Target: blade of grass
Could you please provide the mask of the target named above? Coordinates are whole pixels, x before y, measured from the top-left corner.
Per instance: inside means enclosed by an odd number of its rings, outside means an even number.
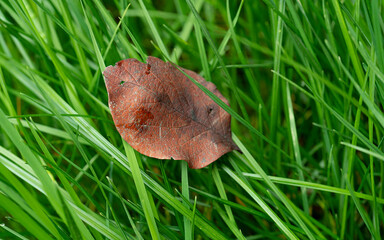
[[[256,192],[252,189],[241,179],[233,172],[227,167],[223,167],[223,170],[239,184],[260,206],[266,213],[276,224],[289,239],[298,239],[298,237],[287,227],[285,223],[281,221],[281,220],[273,211],[261,198]]]
[[[302,158],[301,156],[299,143],[296,125],[295,117],[293,108],[292,103],[290,87],[287,81],[283,86],[282,91],[284,91],[283,96],[285,97],[286,111],[288,111],[288,119],[290,132],[290,136],[292,140],[294,154],[297,165],[299,166],[298,171],[299,179],[303,181],[304,180],[303,167]],[[304,210],[307,214],[309,213],[309,209],[308,196],[306,188],[301,188],[301,192]]]
[[[313,234],[308,228],[305,224],[302,218],[296,210],[292,205],[292,203],[288,200],[287,196],[282,193],[277,187],[268,177],[261,167],[244,146],[237,137],[237,136],[233,134],[233,138],[235,143],[237,144],[244,154],[248,161],[252,169],[255,173],[259,173],[263,178],[267,185],[272,188],[273,192],[278,196],[279,200],[283,202],[284,206],[286,207],[303,230],[305,231],[309,238],[314,239],[316,239]],[[322,238],[326,238],[325,237],[321,235]]]
[[[189,192],[188,170],[188,166],[187,162],[183,161],[181,165],[181,174],[182,194],[186,200],[188,202],[184,202],[184,204],[188,209],[189,205],[189,201],[190,197]],[[190,221],[189,220],[185,215],[183,220],[184,224],[184,239],[189,240],[193,239],[192,238],[192,232],[193,226],[192,226]],[[193,218],[194,220],[194,216],[193,214]]]
[[[155,25],[155,24],[151,18],[151,17],[143,1],[144,0],[139,0],[140,5],[142,9],[143,13],[148,25],[149,25],[151,32],[153,35],[155,39],[155,40],[162,52],[164,54],[169,58],[170,58],[169,54],[165,45],[161,38],[156,26]]]
[[[12,125],[7,119],[3,111],[0,108],[0,125],[4,131],[19,150],[21,154],[32,168],[34,172],[38,175],[40,180],[43,184],[43,188],[48,194],[47,196],[51,205],[52,205],[60,216],[65,220],[62,210],[61,202],[60,202],[56,186],[47,173],[39,160],[33,153],[30,149],[23,141],[20,135]]]
[[[0,194],[0,204],[1,208],[6,209],[11,213],[14,218],[18,221],[30,232],[37,238],[40,239],[53,239],[45,230],[40,227],[38,223],[34,220],[13,202],[6,197],[1,193]]]
[[[135,153],[132,147],[128,145],[124,140],[123,142],[124,146],[129,162],[132,171],[132,175],[139,195],[142,202],[141,202],[149,229],[151,233],[152,239],[160,239],[160,235],[158,231],[157,225],[153,213],[154,209],[152,209],[152,206],[149,200],[147,191],[146,190],[139,166],[137,161]]]

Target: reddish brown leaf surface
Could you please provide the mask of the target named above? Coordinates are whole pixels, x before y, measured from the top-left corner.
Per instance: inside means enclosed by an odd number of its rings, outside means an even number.
[[[114,66],[107,67],[104,72],[105,80],[109,97],[109,106],[116,127],[123,138],[135,149],[141,153],[154,158],[165,159],[186,160],[190,168],[202,168],[211,163],[227,152],[238,149],[231,138],[230,115],[222,109],[181,72],[171,64],[154,57],[148,57],[146,64],[134,59],[128,59],[120,61]],[[228,105],[228,102],[217,89],[213,83],[205,81],[202,77],[192,71],[183,69],[187,74],[203,85]]]

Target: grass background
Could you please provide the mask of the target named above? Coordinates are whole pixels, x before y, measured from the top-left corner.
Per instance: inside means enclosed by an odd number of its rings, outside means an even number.
[[[1,0],[0,8],[0,239],[9,239],[298,239],[380,239],[384,229],[383,162],[384,116],[383,112],[384,90],[383,1],[375,0],[337,1],[295,1],[291,0],[237,1],[209,1],[197,0],[175,1],[117,0],[113,1],[87,0],[75,1]],[[107,94],[101,73],[105,67],[125,58],[136,58],[143,62],[150,54],[200,73],[206,80],[214,82],[232,106],[223,108],[232,115],[233,138],[244,153],[232,152],[202,170],[190,170],[184,161],[161,161],[140,155],[121,139],[112,122],[107,103]]]

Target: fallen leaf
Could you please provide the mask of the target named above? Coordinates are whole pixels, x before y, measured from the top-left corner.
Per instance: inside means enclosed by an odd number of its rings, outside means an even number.
[[[172,64],[150,56],[145,64],[135,59],[128,59],[120,61],[114,66],[108,66],[103,73],[104,75],[109,98],[109,106],[116,128],[124,139],[135,149],[145,155],[160,159],[186,160],[190,168],[202,168],[213,162],[225,153],[239,149],[232,140],[230,126],[231,116],[220,107]],[[206,81],[195,72],[181,68],[184,72],[204,86],[228,105],[228,101],[224,98],[213,83]]]

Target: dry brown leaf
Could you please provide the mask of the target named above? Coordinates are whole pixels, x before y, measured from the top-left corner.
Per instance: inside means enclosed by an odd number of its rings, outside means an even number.
[[[160,159],[186,160],[190,168],[202,168],[213,162],[225,153],[239,149],[231,139],[230,115],[220,107],[174,66],[155,57],[149,56],[146,64],[134,59],[128,59],[120,61],[114,66],[107,67],[103,73],[105,78],[109,99],[109,106],[116,127],[123,138],[135,149],[145,155]],[[222,96],[213,83],[205,81],[202,77],[190,70],[183,69],[183,71],[200,83],[213,93],[228,105],[228,101]]]

